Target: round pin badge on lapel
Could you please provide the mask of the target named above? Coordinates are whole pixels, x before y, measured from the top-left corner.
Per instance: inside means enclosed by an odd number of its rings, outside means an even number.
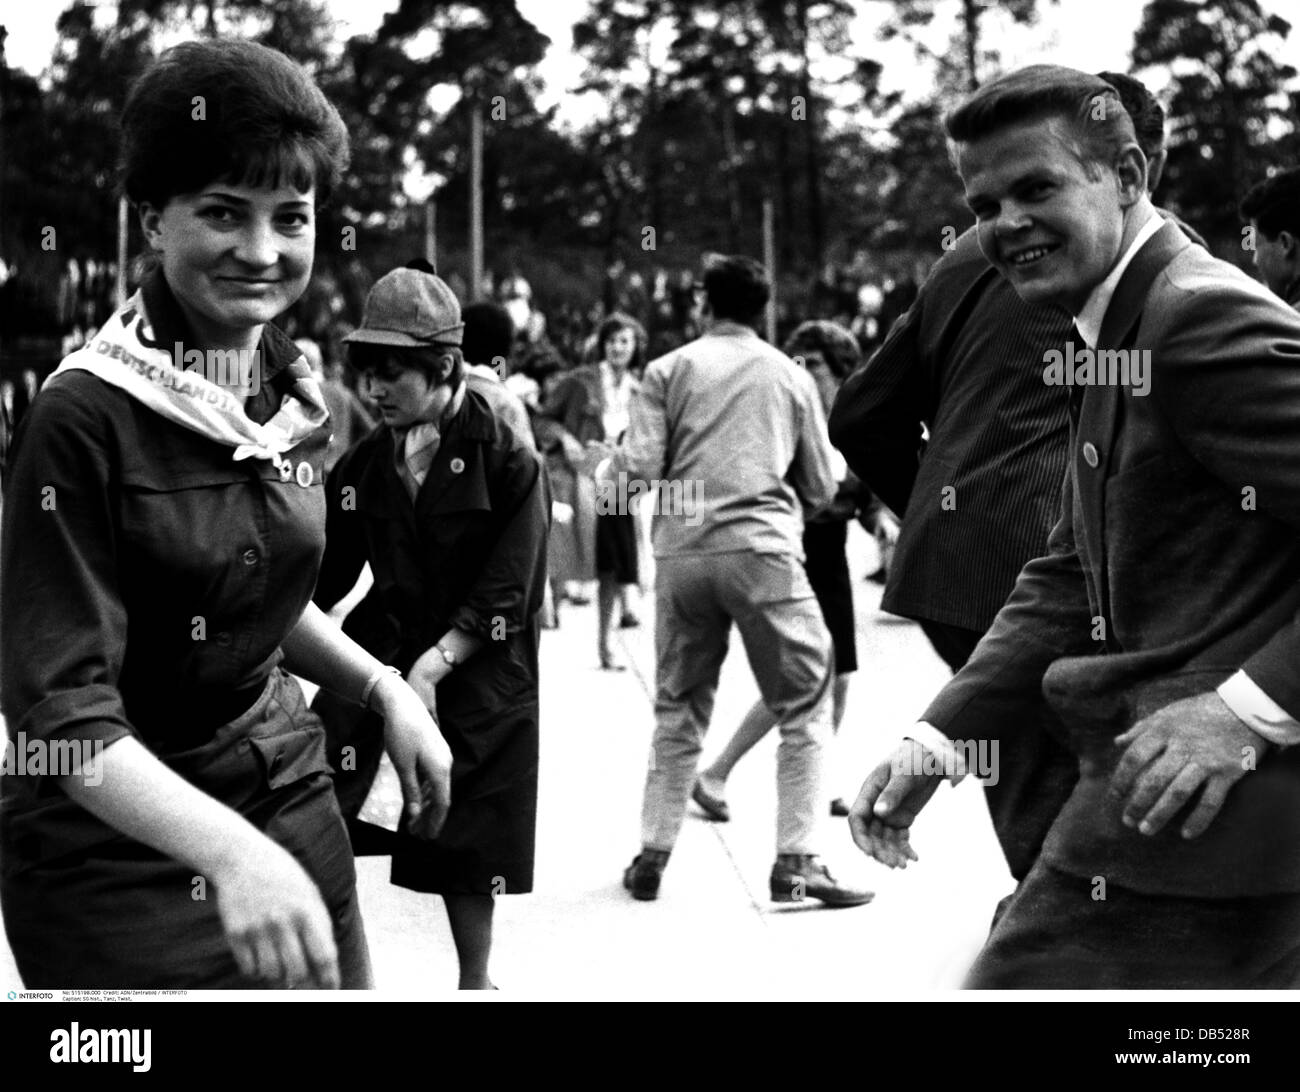
[[[466,467],[463,459],[457,457],[450,460],[450,468],[453,473],[458,474],[462,473]]]
[[[308,461],[303,461],[298,464],[295,477],[300,487],[307,488],[311,485],[314,479],[314,471],[312,466]]]

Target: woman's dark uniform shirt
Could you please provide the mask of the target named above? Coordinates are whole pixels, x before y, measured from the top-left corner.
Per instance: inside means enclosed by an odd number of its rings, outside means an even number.
[[[133,735],[184,778],[235,809],[296,856],[320,887],[334,919],[345,984],[360,985],[368,978],[348,842],[330,789],[321,728],[292,681],[278,669],[281,644],[309,602],[323,548],[324,498],[322,463],[330,429],[320,428],[286,455],[296,472],[287,482],[268,459],[233,460],[233,449],[176,424],[89,373],[72,371],[53,378],[22,421],[6,497],[0,568],[0,680],[9,735],[31,741],[88,741],[93,749]],[[27,986],[258,986],[238,974],[212,896],[195,898],[192,870],[123,835],[72,801],[52,778],[27,774],[2,778],[3,904],[11,945]],[[272,418],[292,382],[286,366],[301,354],[281,332],[267,325],[261,343],[263,382],[244,410],[258,424]],[[144,304],[159,348],[190,342],[177,304],[159,273],[144,285]]]

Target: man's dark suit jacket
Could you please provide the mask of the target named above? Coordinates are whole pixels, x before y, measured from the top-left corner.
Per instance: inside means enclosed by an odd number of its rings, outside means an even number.
[[[1006,600],[1025,562],[1042,554],[1057,514],[1066,455],[1067,395],[1062,387],[1047,387],[1042,380],[1044,350],[1063,347],[1073,324],[1065,310],[1027,305],[986,260],[971,229],[935,265],[911,308],[894,326],[878,352],[843,384],[829,421],[830,436],[856,474],[903,520],[881,607],[897,614],[984,632]],[[920,423],[925,421],[930,438],[923,444]],[[944,488],[954,487],[946,508]]]
[[[1269,753],[1235,785],[1209,832],[1190,842],[1179,835],[1182,816],[1151,838],[1121,825],[1122,804],[1108,793],[1116,733],[1178,697],[1211,690],[1239,668],[1289,714],[1300,715],[1300,316],[1238,269],[1212,257],[1169,222],[1144,244],[1121,278],[1104,319],[1098,348],[1151,351],[1150,393],[1144,398],[1120,386],[1075,388],[1060,520],[1050,535],[1048,555],[1030,562],[970,663],[941,691],[923,717],[954,739],[979,740],[1039,729],[1033,711],[1043,694],[1063,720],[1074,749],[1099,761],[1095,773],[1080,779],[1042,849],[1045,861],[1078,876],[1101,878],[1139,892],[1218,898],[1300,891],[1300,747]]]

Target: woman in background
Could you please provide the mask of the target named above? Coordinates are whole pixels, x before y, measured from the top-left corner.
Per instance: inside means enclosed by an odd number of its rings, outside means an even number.
[[[642,325],[626,314],[616,312],[604,320],[597,334],[602,358],[597,364],[577,367],[560,379],[544,406],[544,412],[560,425],[559,440],[568,465],[580,481],[590,481],[588,445],[618,442],[628,427],[631,401],[640,387],[635,375],[643,367],[646,338]],[[620,671],[627,667],[613,652],[612,633],[616,616],[624,616],[630,625],[638,624],[631,599],[639,582],[636,516],[627,506],[628,498],[610,494],[594,505],[594,565],[598,583],[598,657],[602,669]]]

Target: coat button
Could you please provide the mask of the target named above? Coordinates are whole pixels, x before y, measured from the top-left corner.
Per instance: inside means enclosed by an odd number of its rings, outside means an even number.
[[[257,550],[251,548],[244,551],[242,555],[242,561],[247,566],[252,566],[258,563],[259,557]]]
[[[463,472],[465,468],[465,464],[463,459],[457,457],[450,460],[450,469],[455,474],[459,474]]]
[[[215,641],[218,646],[225,648],[231,646],[231,637],[229,633],[221,632],[215,636]]]
[[[1085,461],[1090,468],[1097,468],[1099,461],[1098,451],[1092,442],[1085,442],[1082,447],[1082,453]]]

